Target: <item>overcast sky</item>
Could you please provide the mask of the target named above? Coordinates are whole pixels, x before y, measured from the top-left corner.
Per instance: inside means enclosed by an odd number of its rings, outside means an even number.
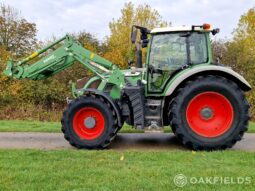
[[[58,37],[62,36],[66,33],[78,32],[82,30],[95,34],[97,38],[102,39],[109,34],[109,30],[108,25],[112,18],[118,18],[120,15],[120,9],[125,5],[126,0],[0,0],[0,2],[11,5],[21,11],[22,16],[26,18],[28,21],[36,23],[38,31],[38,38],[42,40],[49,38],[53,35]],[[218,37],[225,38],[223,37],[231,38],[231,34],[233,30],[237,25],[240,16],[250,8],[255,7],[255,0],[175,0],[141,0],[137,1],[132,1],[135,5],[144,3],[148,4],[153,8],[159,11],[165,21],[170,22],[175,26],[182,25],[186,25],[210,23],[215,27],[219,27],[221,31]]]

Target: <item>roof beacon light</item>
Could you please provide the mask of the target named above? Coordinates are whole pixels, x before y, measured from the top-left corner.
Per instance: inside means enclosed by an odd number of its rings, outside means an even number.
[[[209,30],[211,27],[211,25],[207,23],[203,24],[203,29],[205,30]]]

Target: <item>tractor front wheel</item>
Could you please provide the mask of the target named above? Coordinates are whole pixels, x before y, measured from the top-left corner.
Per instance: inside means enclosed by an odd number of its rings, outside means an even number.
[[[109,104],[102,98],[98,97],[95,95],[87,95],[78,98],[71,102],[66,109],[63,114],[62,123],[62,131],[64,134],[66,140],[68,140],[71,145],[78,148],[95,149],[102,149],[108,146],[113,139],[116,135],[117,131],[117,126],[115,118],[116,114]]]
[[[172,102],[170,108],[170,122],[172,129],[175,134],[182,142],[184,144],[196,150],[213,150],[224,149],[232,147],[237,141],[241,140],[242,137],[247,128],[249,117],[249,105],[241,89],[233,82],[223,77],[217,76],[212,76],[208,76],[198,77],[195,79],[186,83],[183,88],[179,89],[175,98]]]

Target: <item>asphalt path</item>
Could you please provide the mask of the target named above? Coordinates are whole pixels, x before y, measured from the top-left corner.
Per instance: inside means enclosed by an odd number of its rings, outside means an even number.
[[[118,150],[166,150],[189,150],[181,144],[172,133],[120,133],[111,144],[107,149]],[[76,149],[70,145],[64,138],[62,133],[34,133],[8,132],[0,133],[0,149],[44,149],[48,150],[61,149]],[[255,151],[255,134],[250,133],[246,133],[243,139],[236,144],[231,150],[236,150]]]

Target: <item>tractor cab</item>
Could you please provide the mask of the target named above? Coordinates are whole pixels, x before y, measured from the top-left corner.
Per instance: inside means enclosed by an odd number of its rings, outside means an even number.
[[[199,25],[174,27],[156,28],[151,31],[145,28],[138,26],[134,26],[131,34],[132,42],[136,44],[136,59],[137,67],[141,67],[142,63],[141,48],[148,47],[147,53],[146,66],[147,73],[146,77],[147,85],[147,94],[156,94],[163,93],[166,87],[167,83],[175,74],[184,69],[190,66],[201,64],[212,64],[213,60],[212,59],[211,47],[209,35],[211,33],[214,35],[218,33],[220,29],[211,29],[211,27],[208,23],[203,25]],[[140,41],[135,41],[137,32],[138,31],[134,29],[140,30]]]

